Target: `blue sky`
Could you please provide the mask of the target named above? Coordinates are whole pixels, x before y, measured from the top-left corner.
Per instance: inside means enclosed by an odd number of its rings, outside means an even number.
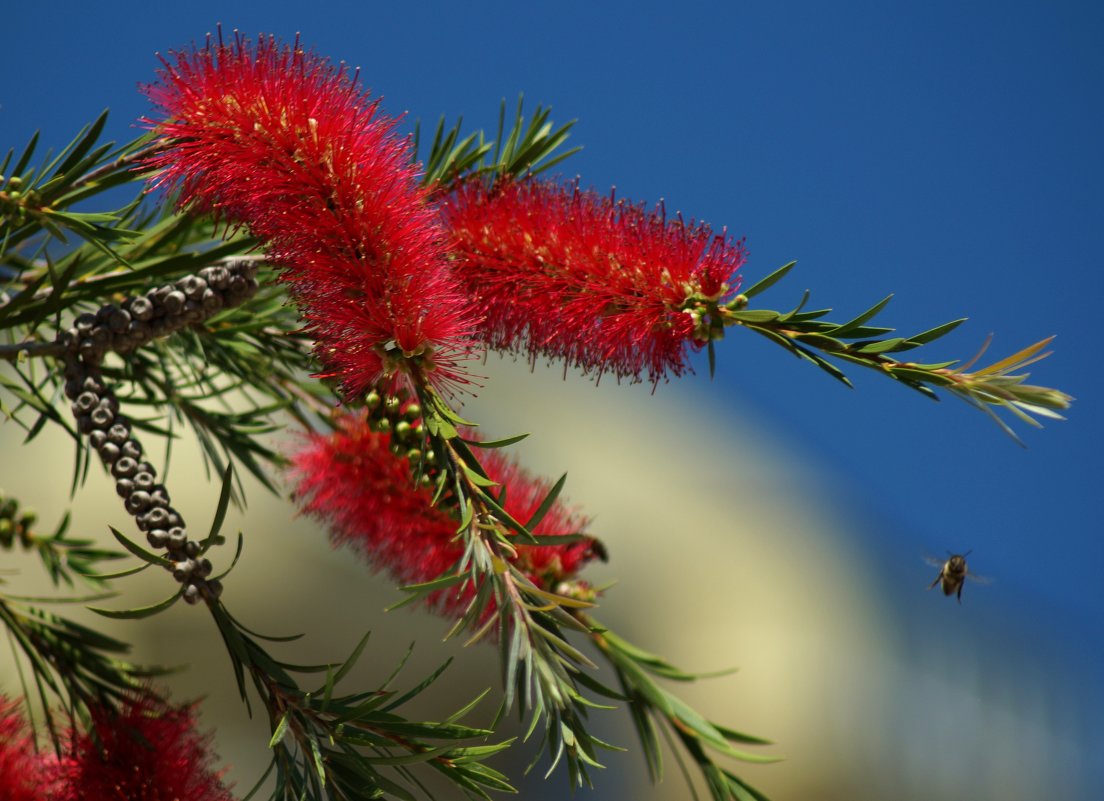
[[[718,375],[711,383],[703,367],[686,385],[716,400],[722,427],[728,397],[753,410],[759,424],[824,471],[826,485],[870,523],[859,535],[902,583],[928,580],[918,554],[971,549],[975,565],[998,582],[968,597],[1071,644],[1099,669],[1104,613],[1100,527],[1095,506],[1104,468],[1095,314],[1089,311],[1103,289],[1100,237],[1104,226],[1104,47],[1104,5],[1084,2],[766,3],[420,3],[201,3],[119,4],[90,11],[85,3],[16,4],[5,13],[5,64],[0,85],[0,147],[21,146],[35,128],[59,146],[105,107],[112,107],[111,135],[124,139],[147,106],[135,87],[155,74],[155,53],[199,41],[216,24],[289,38],[299,31],[309,48],[355,65],[389,113],[431,120],[463,114],[469,125],[494,128],[501,97],[552,104],[556,120],[579,119],[571,141],[586,148],[563,167],[586,185],[638,200],[666,200],[667,206],[748,239],[748,282],[795,258],[797,271],[758,301],[779,307],[795,304],[804,289],[846,319],[893,291],[896,297],[881,319],[909,334],[964,315],[970,322],[932,347],[928,361],[971,357],[991,332],[997,358],[1055,333],[1054,356],[1033,368],[1033,378],[1078,397],[1066,422],[1050,422],[1044,431],[1018,429],[1028,447],[1021,450],[980,414],[951,398],[937,405],[890,382],[849,369],[857,389],[849,390],[767,343],[736,331],[720,346]]]

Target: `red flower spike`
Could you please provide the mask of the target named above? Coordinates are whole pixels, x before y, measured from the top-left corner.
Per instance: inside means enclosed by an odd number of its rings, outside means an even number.
[[[132,801],[232,801],[233,797],[210,766],[211,759],[206,738],[195,732],[195,711],[193,706],[169,707],[147,698],[139,698],[127,702],[121,713],[113,715],[105,711],[93,712],[95,733],[73,734],[70,752],[59,764],[63,787],[51,797],[51,801],[106,801],[111,798]]]
[[[334,545],[349,545],[357,549],[375,569],[385,570],[402,585],[434,580],[456,566],[463,554],[463,542],[457,538],[459,520],[432,503],[431,490],[414,485],[409,461],[390,452],[391,434],[371,431],[364,417],[349,415],[342,420],[340,428],[331,435],[311,434],[307,445],[292,457],[295,491],[303,511],[328,523]],[[592,543],[584,540],[562,545],[528,546],[515,543],[514,564],[542,589],[555,590],[559,583],[574,576],[594,556]],[[517,520],[528,521],[545,497],[551,485],[532,477],[496,450],[487,452],[482,463],[490,477],[507,487],[505,510]],[[588,521],[556,501],[533,533],[551,536],[581,533]],[[472,597],[470,588],[461,595],[446,589],[431,596],[430,606],[447,615],[460,614]]]
[[[480,334],[489,347],[559,360],[599,375],[612,371],[618,378],[647,379],[654,383],[689,370],[687,351],[699,349],[709,340],[708,325],[703,325],[699,310],[729,298],[738,286],[734,274],[746,258],[742,242],[733,243],[705,225],[667,219],[661,205],[654,211],[568,186],[530,179],[489,184],[473,181],[461,186],[443,205],[444,220],[451,233],[457,268],[470,293],[477,297],[477,316],[482,318]]]
[[[354,74],[298,47],[279,46],[274,38],[262,38],[255,47],[239,34],[229,46],[219,40],[161,61],[160,82],[144,89],[164,118],[143,120],[169,143],[143,166],[161,170],[151,184],[179,190],[179,205],[213,213],[228,224],[243,225],[264,242],[270,261],[280,265],[329,376],[340,378],[346,392],[355,398],[374,385],[394,386],[417,372],[417,379],[449,390],[467,382],[461,363],[470,348],[471,317],[468,303],[451,271],[436,211],[419,185],[408,144],[394,133],[395,121],[377,112],[378,104],[360,90]]]
[[[26,722],[18,710],[18,702],[0,696],[0,801],[47,801],[51,799],[50,786],[53,780],[51,768],[54,760],[53,755],[38,754],[32,737],[27,730]]]

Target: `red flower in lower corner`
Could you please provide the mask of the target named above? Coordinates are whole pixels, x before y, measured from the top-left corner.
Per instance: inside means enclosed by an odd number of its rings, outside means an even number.
[[[119,713],[97,712],[93,720],[94,732],[73,734],[69,752],[59,763],[60,789],[50,797],[52,801],[205,801],[232,801],[233,797],[210,766],[212,755],[208,749],[208,738],[196,733],[195,706],[174,707],[146,698],[129,700]]]
[[[34,740],[28,730],[26,721],[18,710],[18,702],[0,696],[0,801],[51,801],[50,788],[51,780],[50,769],[54,761],[53,756],[36,753]]]
[[[332,435],[315,434],[293,458],[294,487],[303,511],[328,523],[334,544],[354,546],[374,568],[385,570],[401,584],[425,583],[446,573],[459,562],[464,544],[456,537],[459,519],[433,504],[430,488],[415,485],[409,460],[391,453],[391,434],[372,431],[363,416],[348,415]],[[515,565],[539,586],[553,591],[560,582],[572,578],[594,555],[594,542],[583,540],[563,545],[535,546],[516,545]],[[531,518],[552,485],[534,478],[495,449],[481,454],[483,467],[491,478],[506,487],[506,511],[521,522]],[[557,500],[533,533],[551,536],[582,533],[588,521]],[[471,596],[440,591],[430,601],[440,612],[451,613],[461,612]]]
[[[705,225],[667,219],[662,205],[654,210],[581,190],[577,187],[532,179],[494,183],[472,181],[462,186],[442,203],[443,217],[451,235],[457,271],[476,301],[477,316],[483,318],[479,334],[491,348],[562,360],[587,372],[640,380],[645,375],[653,383],[688,370],[687,351],[702,347],[712,335],[701,311],[734,295],[738,283],[734,273],[746,259],[742,242],[733,242]]]

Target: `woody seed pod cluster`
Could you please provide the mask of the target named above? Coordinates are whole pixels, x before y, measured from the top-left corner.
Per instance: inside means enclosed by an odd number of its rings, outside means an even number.
[[[168,335],[187,326],[201,322],[222,309],[239,305],[253,295],[258,288],[255,262],[243,259],[204,268],[199,273],[156,288],[143,295],[126,299],[121,305],[105,304],[96,312],[79,315],[70,328],[61,332],[57,340],[68,353],[79,357],[87,364],[99,363],[107,352],[128,353],[156,338]]]
[[[172,507],[167,489],[157,481],[155,468],[143,458],[143,449],[132,429],[131,421],[119,413],[119,401],[105,382],[99,365],[107,351],[126,353],[154,339],[200,322],[221,309],[239,305],[257,291],[256,265],[243,259],[228,264],[211,266],[140,296],[126,299],[121,305],[106,304],[96,312],[80,315],[72,328],[62,332],[58,340],[67,348],[64,389],[79,429],[116,481],[116,490],[152,548],[164,551],[174,578],[181,583],[184,600],[194,605],[202,598],[212,600],[222,594],[221,582],[210,578],[212,563],[202,556],[200,543],[188,537],[183,517]]]

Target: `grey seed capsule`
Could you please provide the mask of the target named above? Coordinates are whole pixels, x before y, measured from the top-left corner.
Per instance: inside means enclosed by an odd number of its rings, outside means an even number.
[[[189,322],[197,322],[203,319],[203,307],[201,303],[195,300],[187,300],[181,310],[181,315],[183,319]]]
[[[195,562],[196,566],[193,572],[193,574],[201,578],[205,578],[212,574],[213,566],[209,559],[201,558]]]
[[[139,442],[133,438],[126,441],[121,447],[121,451],[122,455],[136,460],[140,459],[142,452],[142,448]]]
[[[212,266],[202,269],[199,274],[207,281],[209,286],[219,290],[225,289],[230,277],[230,273],[224,266]]]
[[[92,447],[94,449],[98,451],[107,441],[105,432],[101,430],[94,430],[89,433],[89,443]]]
[[[177,283],[177,287],[186,294],[187,297],[194,300],[199,300],[207,288],[207,283],[202,277],[196,276],[188,276]]]
[[[81,388],[82,380],[75,377],[66,378],[64,385],[64,391],[67,397],[74,400],[81,392],[82,386]]]
[[[200,591],[196,584],[188,584],[183,587],[182,595],[186,603],[193,605],[197,603],[200,599]]]
[[[164,285],[147,293],[147,297],[151,299],[155,305],[164,303],[168,295],[174,291],[174,287],[170,285]]]
[[[164,508],[154,508],[144,515],[139,517],[138,521],[140,525],[144,523],[147,530],[155,528],[168,528],[169,518],[169,514]]]
[[[180,514],[171,509],[169,513],[168,525],[171,527],[178,527],[183,528],[184,522]]]
[[[167,313],[173,315],[178,314],[183,307],[186,301],[186,297],[184,293],[178,290],[172,290],[164,297],[164,306]]]
[[[164,548],[168,541],[168,532],[163,529],[152,529],[147,532],[147,541],[153,548]]]
[[[89,339],[98,346],[105,347],[109,342],[111,337],[111,333],[109,329],[99,325],[92,329],[89,335]]]
[[[131,300],[129,307],[129,311],[132,318],[137,321],[148,321],[153,315],[153,304],[147,297],[136,297]]]
[[[114,463],[121,456],[119,446],[107,440],[98,450],[101,460],[108,464]]]
[[[200,299],[200,303],[207,312],[213,312],[222,308],[224,304],[222,296],[214,290],[207,288],[204,292]]]
[[[196,568],[196,564],[192,559],[187,559],[183,561],[174,562],[172,573],[174,577],[178,582],[182,582],[192,575]]]
[[[200,552],[200,547],[199,543],[193,540],[188,540],[183,547],[184,553],[191,558],[196,558]]]
[[[117,478],[129,478],[138,472],[138,465],[136,460],[130,457],[122,456],[116,461],[112,467],[112,473]]]
[[[152,475],[156,475],[156,471],[150,463],[146,461],[140,461],[138,467],[138,473],[149,473]]]
[[[97,405],[102,408],[106,408],[112,411],[113,413],[118,411],[119,405],[118,399],[112,394],[108,393],[101,396]]]
[[[58,339],[64,347],[70,351],[76,351],[79,346],[81,340],[81,336],[79,332],[76,328],[70,328],[63,332],[63,335]]]
[[[104,347],[95,343],[89,339],[85,339],[81,343],[78,349],[79,356],[87,363],[99,363],[102,359],[104,351]]]
[[[248,279],[247,279],[240,275],[232,275],[228,283],[227,290],[229,293],[235,296],[240,296],[244,294],[248,285]]]
[[[183,528],[176,526],[168,529],[168,539],[169,547],[174,548],[184,548],[189,543],[186,532]]]
[[[77,317],[74,322],[74,326],[79,333],[83,336],[89,333],[96,325],[96,318],[95,314],[89,313],[83,313]]]
[[[126,310],[113,308],[107,319],[107,324],[111,331],[116,333],[120,333],[126,330],[131,320],[131,316]]]
[[[106,429],[111,426],[115,419],[114,413],[108,408],[99,407],[93,410],[90,416],[92,422],[95,427],[99,429]]]
[[[207,589],[210,596],[215,599],[219,598],[223,591],[223,586],[221,580],[215,579],[207,582]]]
[[[134,492],[134,482],[130,479],[121,479],[116,482],[116,491],[119,496],[125,499]]]
[[[149,472],[142,471],[135,474],[132,479],[135,489],[148,492],[155,486],[155,478],[153,474]]]
[[[170,498],[168,493],[163,485],[156,485],[151,492],[151,502],[153,506],[167,508],[170,504]]]
[[[116,419],[116,422],[108,429],[108,440],[120,446],[130,438],[130,428],[129,421],[121,417]]]
[[[87,415],[78,415],[76,419],[78,431],[83,434],[89,434],[94,428],[91,418]]]
[[[138,514],[146,511],[150,505],[150,496],[147,492],[135,490],[126,500],[125,507],[130,514]]]
[[[83,392],[78,395],[74,402],[74,407],[79,409],[80,413],[88,413],[99,404],[100,399],[97,394],[90,392]]]
[[[105,394],[107,390],[106,385],[99,375],[86,375],[83,379],[82,386],[83,390],[93,392],[101,396]]]

